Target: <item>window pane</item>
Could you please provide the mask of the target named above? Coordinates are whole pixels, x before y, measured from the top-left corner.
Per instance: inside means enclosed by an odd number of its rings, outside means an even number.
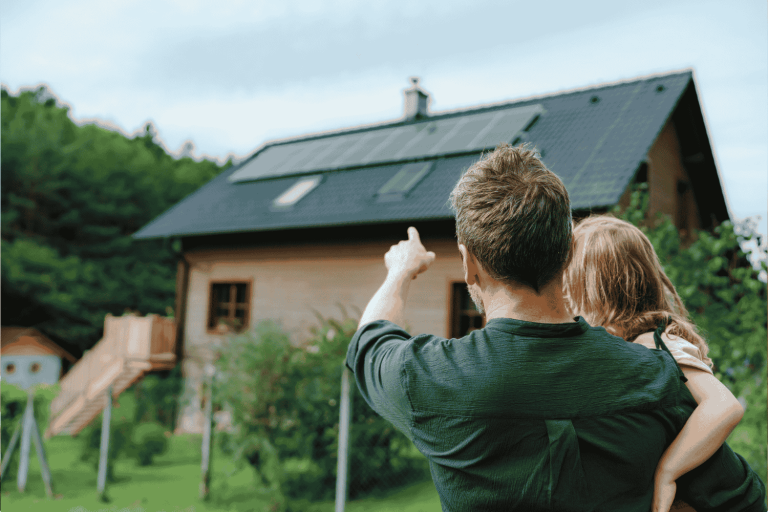
[[[246,293],[247,287],[246,283],[236,284],[236,302],[241,304],[247,302]]]
[[[222,322],[238,331],[246,326],[250,306],[250,296],[248,283],[238,282],[231,283],[219,283],[211,284],[211,301],[209,305],[208,329],[216,329]]]
[[[472,300],[467,288],[466,284],[464,284],[461,291],[461,310],[472,310],[477,311],[477,307]]]
[[[229,302],[229,291],[230,285],[226,284],[213,284],[213,294],[216,301],[221,302]]]
[[[456,338],[463,337],[473,330],[484,328],[485,322],[485,318],[480,314],[470,296],[467,287],[465,283],[454,283],[452,289],[453,295],[452,300],[451,323],[452,327],[451,332],[451,337]]]
[[[465,315],[462,315],[460,319],[460,330],[458,334],[459,337],[463,337],[469,331],[470,323],[470,318]]]

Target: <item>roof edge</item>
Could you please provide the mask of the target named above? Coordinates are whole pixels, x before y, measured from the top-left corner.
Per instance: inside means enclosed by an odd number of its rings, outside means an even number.
[[[266,141],[254,151],[252,155],[246,158],[249,160],[258,153],[268,147],[355,133],[381,128],[411,124],[427,123],[442,118],[481,112],[488,110],[514,106],[518,103],[529,102],[556,96],[581,93],[597,89],[602,89],[624,85],[630,83],[683,74],[693,74],[693,68],[688,67],[681,69],[644,75],[586,86],[562,89],[546,93],[496,102],[483,104],[479,106],[452,109],[433,112],[429,117],[411,121],[407,121],[401,118],[394,120],[358,125],[352,128],[342,128],[310,133],[298,136],[273,139]]]

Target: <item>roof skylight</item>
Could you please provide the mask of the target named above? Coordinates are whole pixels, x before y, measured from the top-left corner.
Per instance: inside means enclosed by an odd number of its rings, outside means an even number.
[[[384,202],[400,200],[423,179],[433,166],[434,162],[419,162],[404,165],[396,174],[381,187],[377,193],[377,202]]]
[[[318,186],[321,180],[321,176],[313,176],[300,179],[273,201],[273,207],[279,209],[291,207],[304,197],[311,191]]]

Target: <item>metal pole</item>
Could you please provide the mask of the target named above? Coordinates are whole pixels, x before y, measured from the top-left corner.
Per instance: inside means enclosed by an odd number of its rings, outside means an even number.
[[[17,477],[17,487],[19,491],[23,493],[26,485],[27,477],[29,466],[29,461],[31,434],[33,417],[32,415],[33,409],[33,398],[32,393],[28,390],[27,398],[27,402],[23,418],[22,432],[21,437],[21,455],[19,467],[19,471]]]
[[[49,498],[53,497],[51,482],[51,475],[45,454],[43,445],[36,419],[33,417],[32,425],[33,429],[33,441],[35,442],[35,446],[41,470],[41,474],[44,482],[47,494]]]
[[[100,454],[97,483],[97,491],[101,499],[105,501],[106,497],[105,493],[107,474],[108,454],[110,431],[111,412],[112,408],[112,385],[108,385],[106,392],[107,403],[103,413],[101,435]]]
[[[335,506],[335,512],[344,512],[348,488],[347,478],[348,474],[348,451],[351,408],[350,393],[351,395],[350,378],[351,371],[345,366],[342,373],[340,404],[339,437],[338,448],[336,497]]]
[[[2,460],[2,464],[0,468],[0,481],[6,475],[6,471],[9,464],[12,455],[18,442],[21,431],[21,421],[19,421],[16,426],[12,435],[12,437]]]
[[[213,376],[215,369],[212,364],[206,364],[205,369],[205,374],[206,378],[205,385],[205,398],[204,419],[202,449],[201,476],[201,480],[199,488],[199,499],[205,500],[209,497],[210,483],[210,473],[212,429],[212,394]]]

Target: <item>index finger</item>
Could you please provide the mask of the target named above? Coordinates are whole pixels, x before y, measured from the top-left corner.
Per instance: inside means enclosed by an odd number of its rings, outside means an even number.
[[[418,232],[416,228],[411,226],[408,229],[409,240],[414,240],[420,242],[420,237]]]

